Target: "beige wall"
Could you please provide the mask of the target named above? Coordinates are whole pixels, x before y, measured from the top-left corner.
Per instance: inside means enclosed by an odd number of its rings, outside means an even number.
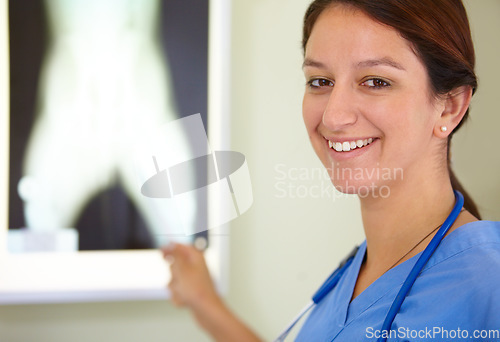
[[[302,17],[309,0],[233,0],[232,119],[232,148],[246,155],[251,173],[254,192],[254,206],[234,223],[231,232],[230,287],[227,302],[267,340],[272,339],[306,302],[324,278],[351,247],[362,240],[362,234],[357,199],[329,199],[327,194],[312,193],[304,198],[282,198],[281,170],[294,171],[305,168],[310,172],[321,167],[310,146],[301,120],[301,98],[304,81],[301,72],[300,38]],[[208,341],[195,326],[186,312],[175,310],[169,303],[155,302],[99,303],[56,305],[33,305],[0,307],[0,341],[56,341]],[[470,14],[476,42],[480,88],[473,102],[472,120],[455,142],[453,156],[457,172],[467,187],[476,198],[488,218],[500,219],[498,207],[500,203],[500,157],[494,146],[500,121],[495,104],[500,70],[497,64],[500,48],[498,37],[500,30],[500,0],[468,0],[467,4]],[[328,183],[314,175],[308,174],[313,180],[288,180],[297,193],[318,185],[328,187]]]
[[[499,93],[500,67],[499,63],[500,49],[500,0],[466,0],[465,2],[469,13],[477,57],[477,66],[476,70],[479,78],[479,85],[478,92],[474,96],[471,107],[471,119],[463,130],[457,134],[453,147],[453,161],[457,176],[462,180],[465,187],[476,201],[484,219],[500,220],[500,153],[496,148],[500,124]]]

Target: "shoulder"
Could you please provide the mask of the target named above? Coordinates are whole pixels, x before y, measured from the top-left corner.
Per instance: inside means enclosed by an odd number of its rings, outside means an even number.
[[[487,266],[493,266],[500,267],[500,222],[486,221],[476,221],[464,225],[455,230],[443,240],[427,265],[425,269],[429,269],[442,263],[444,263],[447,268],[454,265],[462,267],[466,264],[473,266],[469,271],[480,271]]]
[[[429,306],[429,314],[434,316],[436,320],[459,326],[481,328],[498,327],[500,323],[500,289],[498,285],[500,281],[500,222],[478,221],[463,226],[451,233],[441,244],[422,272],[415,284],[415,293],[420,294],[414,298],[422,300]]]
[[[442,242],[424,269],[423,273],[442,275],[446,275],[446,279],[453,279],[460,283],[465,282],[469,285],[475,284],[476,286],[485,287],[489,286],[496,287],[496,281],[500,281],[500,222],[484,221],[476,221],[462,226],[453,232],[446,238]],[[479,279],[484,280],[479,283]]]

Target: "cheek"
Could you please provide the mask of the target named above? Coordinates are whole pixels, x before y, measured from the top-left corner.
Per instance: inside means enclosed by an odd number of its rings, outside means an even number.
[[[415,144],[424,147],[429,142],[432,137],[434,124],[437,111],[428,97],[424,94],[415,94],[414,96],[410,97],[406,103],[401,103],[401,118],[397,124],[399,132],[404,135],[410,144]]]
[[[306,93],[304,96],[302,106],[303,119],[310,138],[314,138],[312,136],[321,122],[322,120],[324,109],[326,105],[325,101],[319,97],[310,95]]]
[[[413,163],[417,159],[424,155],[431,141],[433,132],[433,122],[432,118],[435,113],[435,109],[424,95],[408,93],[407,96],[403,96],[386,103],[382,106],[374,106],[371,111],[373,120],[381,131],[384,137],[382,141],[383,147],[382,151],[384,163],[391,167],[395,165],[402,167],[409,163]]]
[[[417,135],[429,135],[432,131],[432,124],[433,108],[430,103],[417,94],[410,93],[405,96],[399,96],[380,103],[376,105],[371,105],[369,111],[373,123],[377,124],[387,138],[404,136],[408,138]]]
[[[325,105],[320,96],[315,96],[305,93],[303,100],[302,108],[303,114],[303,118],[308,135],[312,146],[317,155],[324,165],[328,165],[328,157],[324,148],[325,141],[321,135],[318,131],[318,128],[322,121]]]

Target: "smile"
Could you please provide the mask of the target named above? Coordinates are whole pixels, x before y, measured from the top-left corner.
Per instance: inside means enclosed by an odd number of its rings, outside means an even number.
[[[338,152],[346,152],[351,151],[356,149],[360,149],[372,143],[375,139],[373,138],[370,138],[366,139],[361,139],[353,141],[335,142],[328,140],[328,144],[330,149],[333,149]]]

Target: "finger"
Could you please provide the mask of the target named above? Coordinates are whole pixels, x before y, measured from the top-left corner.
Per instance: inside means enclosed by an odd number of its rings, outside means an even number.
[[[161,248],[161,251],[163,255],[163,258],[171,265],[178,259],[184,258],[183,254],[181,250],[181,245],[176,243],[170,243],[170,244],[166,246]]]
[[[169,265],[170,267],[170,271],[172,278],[175,278],[176,276],[180,276],[182,273],[183,268],[184,270],[184,264],[181,260],[177,259],[174,262]]]
[[[173,242],[172,242],[167,245],[163,247],[160,248],[164,258],[167,256],[174,256],[177,252],[177,244]]]
[[[190,263],[196,263],[203,259],[203,252],[191,245],[177,245],[176,248],[177,255],[182,258],[186,261]]]
[[[180,307],[185,306],[185,303],[184,302],[178,294],[177,287],[176,283],[171,281],[168,285],[168,289],[170,293],[170,300],[176,307]]]
[[[173,256],[174,260],[181,260],[188,263],[196,263],[203,259],[203,253],[191,245],[177,244],[177,243],[163,250],[164,259],[171,260]]]
[[[169,255],[165,256],[164,258],[166,261],[170,266],[175,262],[175,258],[173,256]]]
[[[193,252],[197,251],[195,248],[189,245],[185,245],[177,243],[171,243],[165,247],[161,248],[162,253],[164,258],[173,257],[174,259],[177,258],[182,258],[188,260],[192,258],[192,257],[195,253]]]
[[[167,289],[172,293],[176,292],[174,291],[175,289],[175,284],[173,279],[171,279],[169,283],[167,285]]]

